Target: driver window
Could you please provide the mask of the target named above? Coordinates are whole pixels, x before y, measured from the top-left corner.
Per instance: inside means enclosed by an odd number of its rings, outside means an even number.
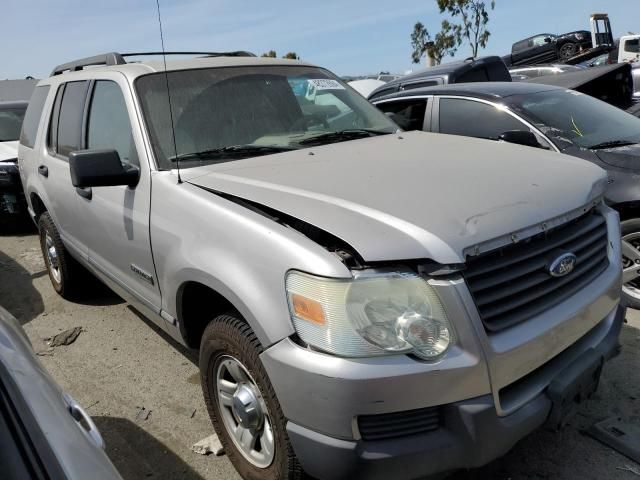
[[[439,131],[442,133],[497,140],[502,133],[512,130],[530,130],[530,128],[512,115],[492,105],[470,100],[455,98],[440,98],[439,103]],[[548,142],[534,132],[543,147],[549,148]]]
[[[87,149],[115,149],[118,153],[123,164],[139,166],[139,161],[134,141],[128,113],[123,95],[118,84],[112,81],[96,81],[92,96],[87,131]]]

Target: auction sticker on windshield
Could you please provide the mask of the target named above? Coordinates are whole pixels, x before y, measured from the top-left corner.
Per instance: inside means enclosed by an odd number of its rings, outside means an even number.
[[[337,81],[332,79],[308,79],[308,81],[311,85],[315,87],[316,90],[343,90],[346,88]]]

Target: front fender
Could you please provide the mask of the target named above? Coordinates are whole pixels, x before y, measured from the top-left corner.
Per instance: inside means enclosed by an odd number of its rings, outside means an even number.
[[[329,277],[350,278],[351,273],[338,257],[300,233],[276,222],[272,219],[203,189],[186,183],[177,184],[169,172],[156,172],[153,181],[151,219],[151,238],[157,277],[162,294],[162,310],[177,319],[177,300],[181,287],[187,282],[197,282],[205,285],[224,297],[235,307],[250,325],[265,348],[291,335],[294,331],[289,312],[285,289],[285,278],[288,271],[294,269]]]

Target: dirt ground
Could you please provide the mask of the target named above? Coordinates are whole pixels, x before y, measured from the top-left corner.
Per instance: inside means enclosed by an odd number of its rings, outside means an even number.
[[[183,349],[109,290],[97,282],[88,289],[91,293],[82,303],[72,303],[64,300],[53,291],[44,267],[36,235],[29,230],[19,233],[0,235],[0,303],[20,320],[45,366],[53,376],[93,417],[105,440],[110,458],[126,480],[146,478],[165,479],[239,479],[227,457],[201,456],[190,451],[191,445],[213,433],[203,402],[198,377],[197,359],[192,352]],[[523,440],[507,455],[480,470],[455,474],[449,479],[593,479],[640,480],[640,465],[583,434],[584,430],[597,421],[616,415],[640,426],[640,312],[629,311],[621,339],[623,352],[606,366],[599,391],[589,403],[583,406],[570,425],[558,433],[540,431]],[[84,329],[74,344],[58,347],[48,353],[45,339],[76,325]]]

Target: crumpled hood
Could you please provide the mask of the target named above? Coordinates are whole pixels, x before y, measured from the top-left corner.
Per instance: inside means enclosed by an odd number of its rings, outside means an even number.
[[[610,149],[594,150],[599,159],[608,164],[617,167],[632,170],[640,170],[640,144],[632,145]]]
[[[18,141],[7,141],[5,142],[0,142],[0,162],[8,160],[17,158],[18,150]]]
[[[429,258],[443,264],[463,262],[465,249],[556,217],[582,206],[603,193],[606,179],[603,169],[582,160],[541,150],[509,144],[463,137],[419,132],[407,132],[400,135],[389,135],[333,144],[273,155],[182,170],[182,179],[194,185],[232,195],[270,207],[323,229],[349,244],[367,261],[391,261]]]

